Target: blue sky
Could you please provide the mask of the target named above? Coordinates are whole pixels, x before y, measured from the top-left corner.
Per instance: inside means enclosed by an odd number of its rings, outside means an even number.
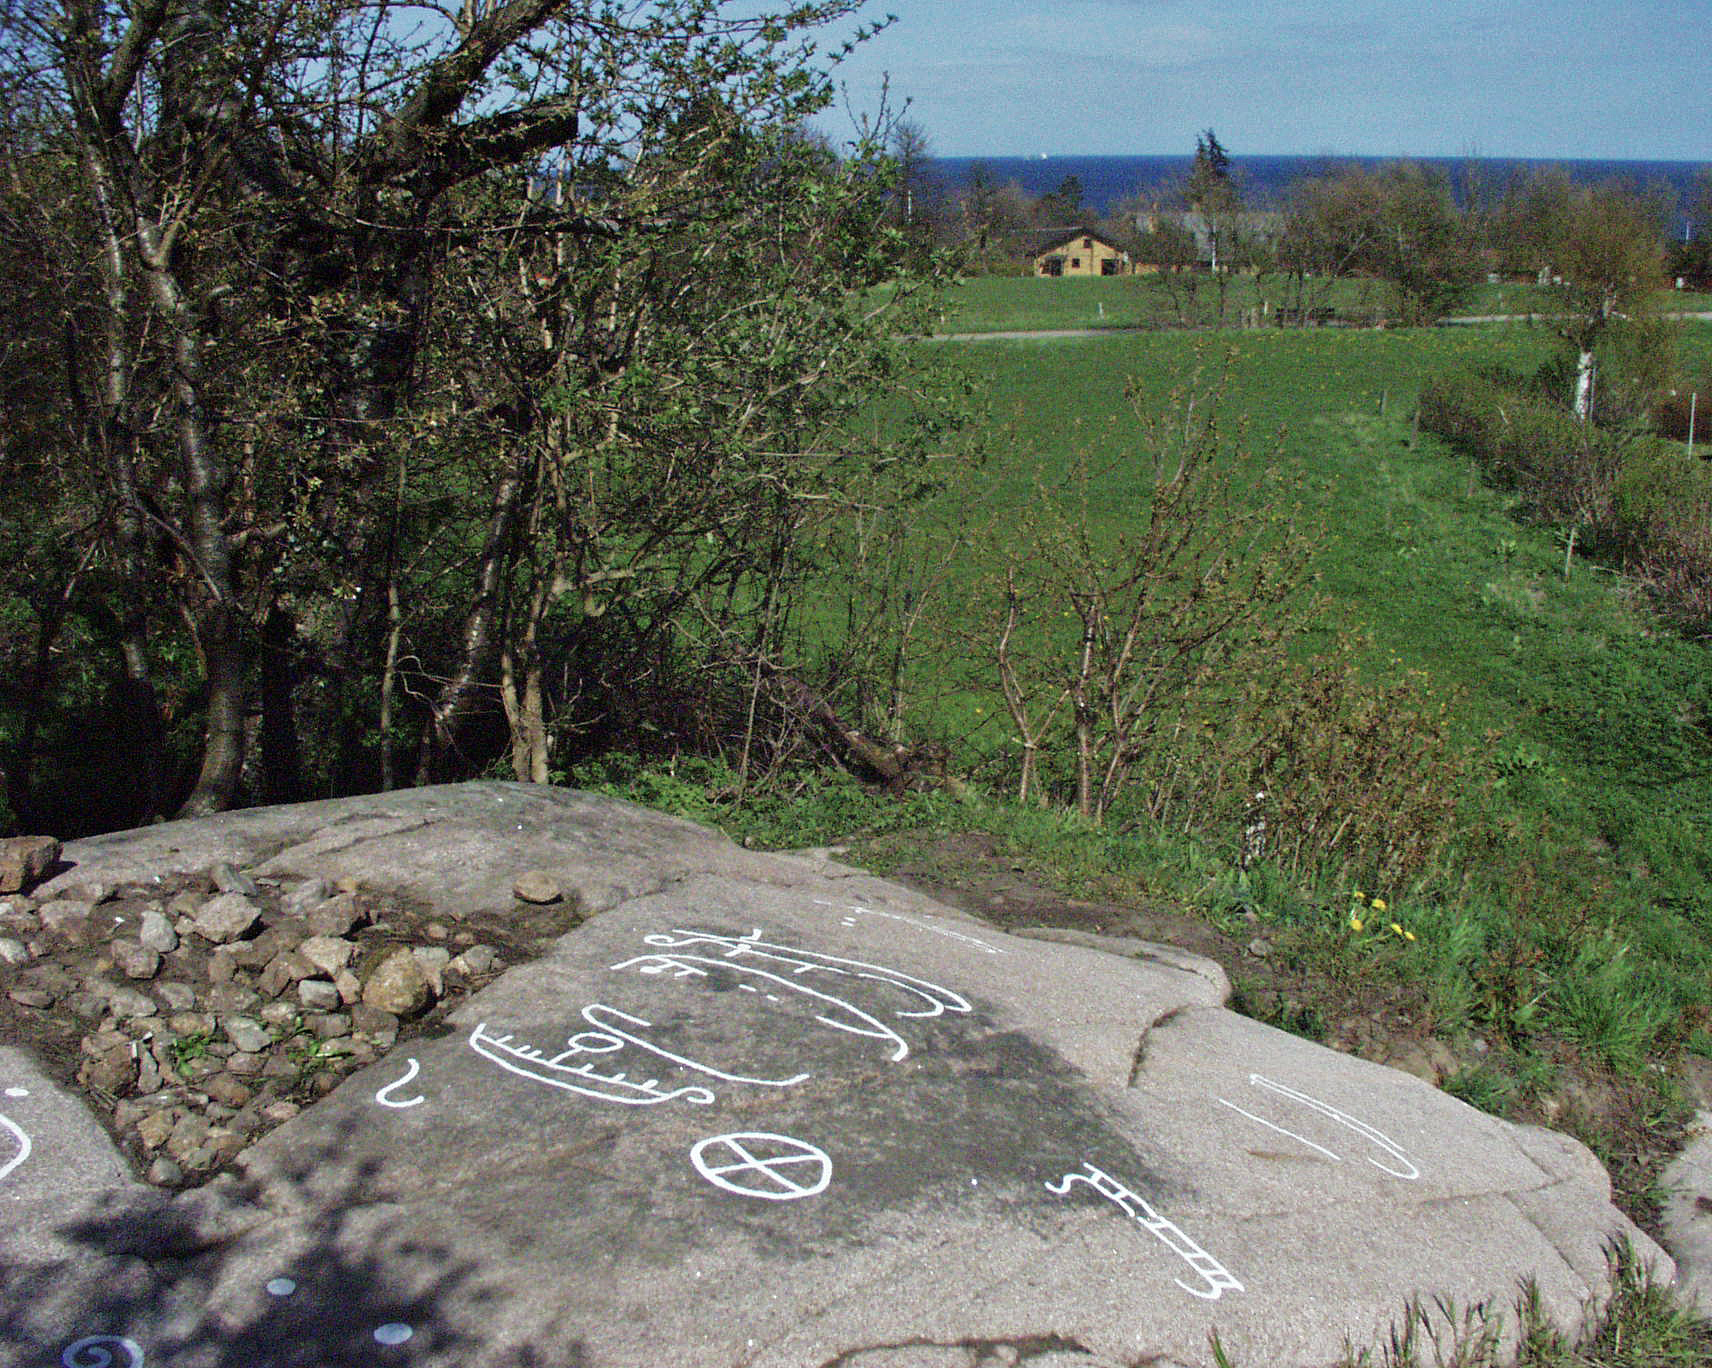
[[[1297,0],[890,0],[867,15],[893,9],[898,22],[851,58],[840,73],[854,108],[872,108],[885,74],[938,155],[1129,155],[1192,152],[1197,131],[1211,125],[1232,154],[1321,154],[1712,160],[1712,0]]]

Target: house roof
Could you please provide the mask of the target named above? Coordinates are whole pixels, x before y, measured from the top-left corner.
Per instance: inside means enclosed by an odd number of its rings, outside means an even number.
[[[1024,251],[1031,256],[1039,256],[1067,246],[1077,238],[1089,238],[1115,251],[1122,251],[1121,247],[1106,236],[1086,226],[1073,225],[1061,227],[1036,230],[1024,236],[1023,243]]]

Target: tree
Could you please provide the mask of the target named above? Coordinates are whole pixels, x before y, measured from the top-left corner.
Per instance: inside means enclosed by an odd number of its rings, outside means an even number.
[[[1452,200],[1448,179],[1441,171],[1401,161],[1374,172],[1352,163],[1292,185],[1287,199],[1285,232],[1279,248],[1280,263],[1295,281],[1299,303],[1308,296],[1311,279],[1325,284],[1350,275],[1369,275],[1389,283],[1392,315],[1409,326],[1437,321],[1465,298],[1480,270],[1476,243]]]
[[[1037,209],[1037,217],[1042,226],[1059,226],[1072,224],[1083,211],[1084,190],[1078,176],[1070,174],[1063,179],[1057,188],[1040,198]]]
[[[1228,269],[1239,253],[1243,226],[1243,198],[1231,175],[1229,157],[1212,128],[1197,137],[1197,147],[1184,190],[1184,199],[1199,217],[1211,252],[1211,266],[1215,274]],[[1220,281],[1220,318],[1224,311],[1224,292],[1229,282]]]
[[[16,182],[67,185],[51,228],[66,237],[49,331],[102,340],[54,368],[31,414],[72,449],[47,520],[92,510],[58,551],[129,661],[174,672],[175,716],[201,725],[181,812],[212,811],[245,792],[297,797],[308,766],[337,787],[387,780],[404,698],[412,700],[420,777],[471,766],[460,735],[504,693],[493,667],[510,650],[526,703],[531,653],[563,604],[580,604],[582,680],[562,676],[561,698],[597,696],[617,672],[603,645],[673,638],[698,593],[746,606],[795,573],[801,510],[833,502],[864,467],[903,456],[829,438],[842,414],[902,365],[889,322],[915,299],[882,216],[892,182],[880,126],[841,158],[794,131],[832,96],[827,70],[808,61],[807,33],[853,14],[841,0],[739,19],[690,0],[662,0],[616,11],[593,0],[510,0],[433,12],[345,0],[310,7],[279,0],[9,0],[0,11],[6,98],[31,117],[4,125]],[[900,285],[864,311],[849,308],[851,293],[888,278]],[[16,493],[18,425],[5,441],[7,497]],[[53,426],[51,405],[88,414],[83,424]]]
[[[1605,342],[1639,338],[1656,326],[1659,294],[1665,286],[1662,205],[1614,185],[1574,188],[1558,224],[1553,243],[1553,260],[1559,282],[1554,289],[1565,318],[1560,331],[1575,353],[1573,408],[1579,419],[1588,420],[1593,415],[1597,349]]]

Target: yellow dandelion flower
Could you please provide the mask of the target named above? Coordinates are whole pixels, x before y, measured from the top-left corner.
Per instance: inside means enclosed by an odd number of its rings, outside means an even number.
[[[1417,939],[1416,935],[1411,931],[1405,930],[1403,933],[1404,938],[1408,941],[1413,942]]]
[[[1353,891],[1351,896],[1357,901],[1365,901],[1365,896],[1362,890],[1357,889]]]
[[[1374,898],[1371,905],[1376,912],[1383,913],[1387,908],[1387,904],[1383,898]]]
[[[1404,936],[1405,932],[1401,925],[1395,922],[1388,924],[1391,931],[1400,936]]]
[[[1350,918],[1350,926],[1354,931],[1359,932],[1363,930],[1363,922],[1359,915],[1352,915]]]

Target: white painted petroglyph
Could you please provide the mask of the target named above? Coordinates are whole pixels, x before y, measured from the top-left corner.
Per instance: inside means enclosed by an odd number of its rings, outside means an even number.
[[[23,1129],[4,1114],[0,1114],[0,1126],[13,1137],[17,1145],[17,1153],[0,1166],[0,1182],[25,1162],[32,1150],[31,1138]],[[7,1089],[7,1095],[27,1095],[26,1090],[20,1089]]]
[[[29,1096],[29,1090],[26,1088],[15,1086],[4,1089],[4,1095],[11,1098],[20,1098]]]
[[[377,1090],[374,1095],[375,1102],[383,1106],[396,1109],[405,1109],[419,1105],[427,1101],[421,1094],[405,1099],[395,1099],[390,1096],[395,1090],[407,1084],[415,1078],[420,1071],[419,1061],[414,1057],[407,1057],[407,1070],[401,1077]]]
[[[1205,1300],[1218,1300],[1225,1291],[1245,1291],[1244,1287],[1219,1261],[1204,1250],[1176,1224],[1160,1214],[1143,1198],[1091,1163],[1083,1163],[1083,1171],[1066,1174],[1058,1183],[1046,1182],[1047,1190],[1057,1195],[1067,1195],[1073,1184],[1082,1183],[1112,1202],[1184,1260],[1206,1284],[1206,1291],[1176,1278],[1172,1280],[1189,1294]]]
[[[634,1106],[654,1105],[678,1099],[697,1105],[709,1105],[716,1099],[713,1092],[704,1086],[692,1085],[671,1089],[664,1088],[656,1078],[635,1083],[623,1071],[603,1074],[591,1063],[572,1066],[563,1062],[580,1054],[607,1053],[622,1048],[623,1042],[616,1037],[586,1032],[567,1041],[569,1048],[550,1058],[544,1052],[525,1045],[512,1045],[512,1034],[490,1035],[485,1022],[476,1026],[468,1041],[471,1048],[510,1073],[598,1100]],[[593,1038],[610,1044],[592,1045],[578,1042]]]
[[[652,1029],[651,1022],[605,1004],[595,1003],[582,1009],[581,1016],[602,1032],[688,1069],[734,1084],[773,1087],[792,1087],[806,1081],[811,1075],[805,1071],[785,1079],[764,1079],[729,1073],[668,1050],[609,1021],[603,1020],[596,1013],[605,1013],[620,1019],[626,1025],[643,1029]]]
[[[144,1368],[144,1353],[140,1346],[130,1338],[111,1335],[97,1335],[81,1338],[62,1350],[60,1361],[64,1368]],[[116,1353],[124,1353],[124,1359],[117,1358]]]
[[[397,1322],[382,1324],[373,1331],[373,1337],[377,1343],[388,1346],[396,1346],[404,1343],[413,1337],[414,1331],[408,1324]]]
[[[928,981],[880,965],[798,949],[762,940],[763,931],[759,928],[742,937],[674,928],[671,933],[656,933],[643,936],[646,944],[667,950],[703,946],[721,948],[727,961],[748,957],[770,960],[794,967],[793,976],[818,971],[879,982],[921,999],[926,1008],[914,1011],[896,1011],[893,1015],[909,1018],[937,1017],[948,1010],[962,1015],[972,1012],[971,1004],[956,993]]]
[[[634,969],[643,975],[654,976],[669,973],[677,979],[692,975],[706,977],[706,970],[695,966],[705,965],[735,974],[757,977],[783,988],[789,993],[812,999],[848,1014],[851,1020],[843,1020],[825,1013],[816,1015],[814,1020],[832,1029],[890,1043],[893,1063],[908,1057],[909,1046],[902,1036],[869,1013],[842,999],[754,966],[704,956],[651,954],[624,961],[611,967],[616,970]],[[771,1000],[780,1001],[777,995],[762,993]]]
[[[845,906],[851,915],[841,918],[841,924],[848,927],[857,926],[856,915],[872,916],[900,922],[920,930],[968,945],[990,955],[1000,955],[1006,952],[976,937],[945,927],[927,923],[900,913],[858,905],[839,904],[819,898],[810,900],[817,905],[831,907]]]
[[[281,1298],[292,1295],[297,1289],[297,1284],[293,1279],[285,1277],[278,1277],[268,1281],[263,1288],[268,1294],[277,1298]]]
[[[697,1172],[716,1186],[739,1195],[773,1201],[794,1200],[819,1194],[829,1186],[832,1169],[830,1157],[816,1146],[790,1136],[764,1132],[728,1133],[703,1139],[689,1153]],[[806,1170],[793,1167],[806,1164],[813,1167]]]
[[[1307,1138],[1252,1113],[1221,1097],[1216,1099],[1219,1103],[1266,1128],[1300,1142],[1335,1162],[1341,1162],[1341,1156]]]
[[[1272,1092],[1297,1103],[1334,1121],[1357,1134],[1402,1166],[1394,1167],[1371,1156],[1366,1156],[1368,1163],[1393,1177],[1408,1181],[1418,1180],[1421,1172],[1402,1148],[1388,1136],[1367,1123],[1327,1103],[1289,1086],[1258,1074],[1250,1074],[1249,1079],[1251,1086]],[[1324,1147],[1219,1098],[1222,1104],[1273,1130],[1297,1140],[1334,1159],[1341,1158]]]
[[[569,1036],[564,1050],[550,1057],[531,1046],[511,1044],[512,1035],[490,1035],[485,1022],[476,1027],[469,1042],[473,1049],[510,1072],[598,1099],[630,1105],[648,1105],[680,1098],[701,1106],[712,1102],[715,1096],[706,1086],[692,1085],[671,1090],[663,1089],[656,1078],[636,1084],[623,1072],[600,1073],[592,1063],[567,1064],[581,1055],[610,1055],[630,1046],[685,1069],[731,1084],[764,1087],[793,1087],[812,1076],[805,1071],[787,1078],[760,1078],[732,1073],[667,1049],[636,1032],[653,1028],[650,1021],[601,1002],[581,1008],[582,1018],[596,1029]]]

